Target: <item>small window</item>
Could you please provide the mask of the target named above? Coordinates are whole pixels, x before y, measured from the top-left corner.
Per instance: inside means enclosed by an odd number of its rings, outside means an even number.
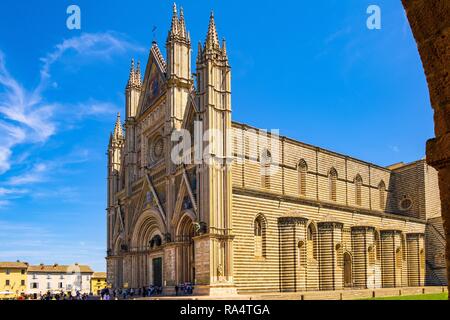
[[[254,232],[255,250],[255,254],[254,252],[255,257],[264,257],[265,255],[265,229],[264,220],[262,216],[260,215],[255,219],[254,224]]]
[[[385,210],[386,196],[386,187],[384,182],[382,181],[381,181],[378,187],[379,191],[379,202],[380,208],[381,210]]]
[[[361,206],[362,202],[362,179],[360,175],[357,175],[355,178],[354,182],[355,186],[355,202],[357,206]]]
[[[47,289],[51,289],[51,284],[49,281],[47,284]]]
[[[306,162],[303,160],[301,160],[298,165],[298,187],[299,195],[301,196],[305,196],[306,194],[307,174],[307,170],[308,170]]]
[[[25,273],[25,269],[21,269],[21,274],[24,275]]]
[[[307,232],[307,251],[308,259],[311,258],[315,260],[317,260],[318,248],[317,238],[317,234],[315,226],[311,223],[308,225]]]
[[[8,269],[6,269],[6,275],[9,275],[10,274],[10,270]]]
[[[271,187],[271,183],[270,178],[271,174],[272,158],[271,153],[266,149],[262,152],[260,161],[261,167],[262,187],[266,189],[270,189]]]
[[[21,286],[25,286],[25,280],[21,280]]]
[[[5,283],[6,286],[10,286],[10,280],[6,280]]]
[[[329,174],[329,197],[331,201],[337,201],[337,177],[338,179],[337,171],[333,168],[331,168]]]
[[[408,196],[404,195],[402,199],[400,201],[400,209],[404,211],[407,211],[411,209],[413,205],[413,203],[411,199]]]
[[[61,282],[59,282],[58,287],[60,289],[64,288],[63,287],[63,283]]]

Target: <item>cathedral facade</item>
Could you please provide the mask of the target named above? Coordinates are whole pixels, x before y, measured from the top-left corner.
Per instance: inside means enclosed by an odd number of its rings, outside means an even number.
[[[182,10],[178,13],[174,5],[172,21],[166,43],[166,59],[154,41],[143,77],[139,65],[132,64],[126,89],[125,129],[119,115],[108,146],[107,250],[107,281],[115,288],[140,288],[151,285],[161,286],[166,294],[173,294],[175,285],[190,283],[195,285],[194,294],[218,295],[251,292],[287,292],[413,286],[445,283],[444,242],[436,171],[421,160],[411,163],[383,167],[297,141],[232,121],[231,94],[231,71],[225,41],[219,42],[213,15],[211,15],[205,42],[198,45],[195,74],[191,69],[191,42]]]

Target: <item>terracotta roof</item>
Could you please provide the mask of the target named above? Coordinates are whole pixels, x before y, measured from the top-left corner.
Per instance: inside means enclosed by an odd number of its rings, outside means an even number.
[[[106,279],[106,276],[107,278],[106,272],[94,272],[93,276],[91,277],[94,278],[102,278]]]
[[[9,269],[20,268],[20,269],[25,268],[25,270],[28,266],[28,264],[24,262],[0,262],[0,268],[11,268]]]
[[[28,272],[41,273],[39,272],[46,273],[67,273],[74,272],[78,271],[78,267],[81,273],[93,273],[93,271],[89,266],[85,265],[60,265],[54,264],[56,265],[33,265],[28,267]]]

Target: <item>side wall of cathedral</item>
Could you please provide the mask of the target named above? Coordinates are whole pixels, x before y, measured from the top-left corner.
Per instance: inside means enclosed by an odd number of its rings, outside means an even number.
[[[394,287],[424,285],[429,277],[431,262],[425,261],[425,247],[430,247],[429,225],[425,217],[438,215],[439,208],[433,201],[437,186],[433,169],[421,161],[391,170],[282,137],[280,137],[278,161],[273,161],[272,165],[278,167],[268,178],[262,172],[264,148],[270,149],[264,137],[259,137],[259,130],[242,124],[234,123],[234,150],[235,162],[233,166],[233,229],[235,236],[235,280],[239,292],[268,291],[332,290],[346,288],[363,288]],[[261,222],[263,231],[257,233],[255,225]],[[435,284],[443,284],[441,279],[435,279]],[[436,251],[442,253],[442,247],[437,247]]]

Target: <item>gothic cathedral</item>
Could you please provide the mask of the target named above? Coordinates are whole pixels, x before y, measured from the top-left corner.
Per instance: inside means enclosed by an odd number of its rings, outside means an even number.
[[[284,137],[275,137],[251,126],[232,121],[231,94],[231,71],[225,41],[219,41],[213,14],[211,14],[205,42],[198,45],[195,73],[191,69],[191,41],[182,9],[178,12],[174,4],[172,20],[166,43],[166,59],[161,53],[157,43],[153,42],[143,77],[139,63],[132,63],[126,90],[125,122],[124,128],[119,115],[109,142],[108,152],[107,235],[107,281],[115,288],[140,288],[151,285],[161,287],[164,294],[173,294],[175,285],[193,283],[196,295],[227,295],[249,292],[286,292],[412,286],[445,283],[445,262],[441,240],[443,234],[436,172],[422,160],[383,167]],[[174,152],[181,145],[188,145],[181,161],[174,161]],[[176,135],[180,132],[188,132],[191,139]],[[197,149],[201,149],[201,157],[195,156]]]

